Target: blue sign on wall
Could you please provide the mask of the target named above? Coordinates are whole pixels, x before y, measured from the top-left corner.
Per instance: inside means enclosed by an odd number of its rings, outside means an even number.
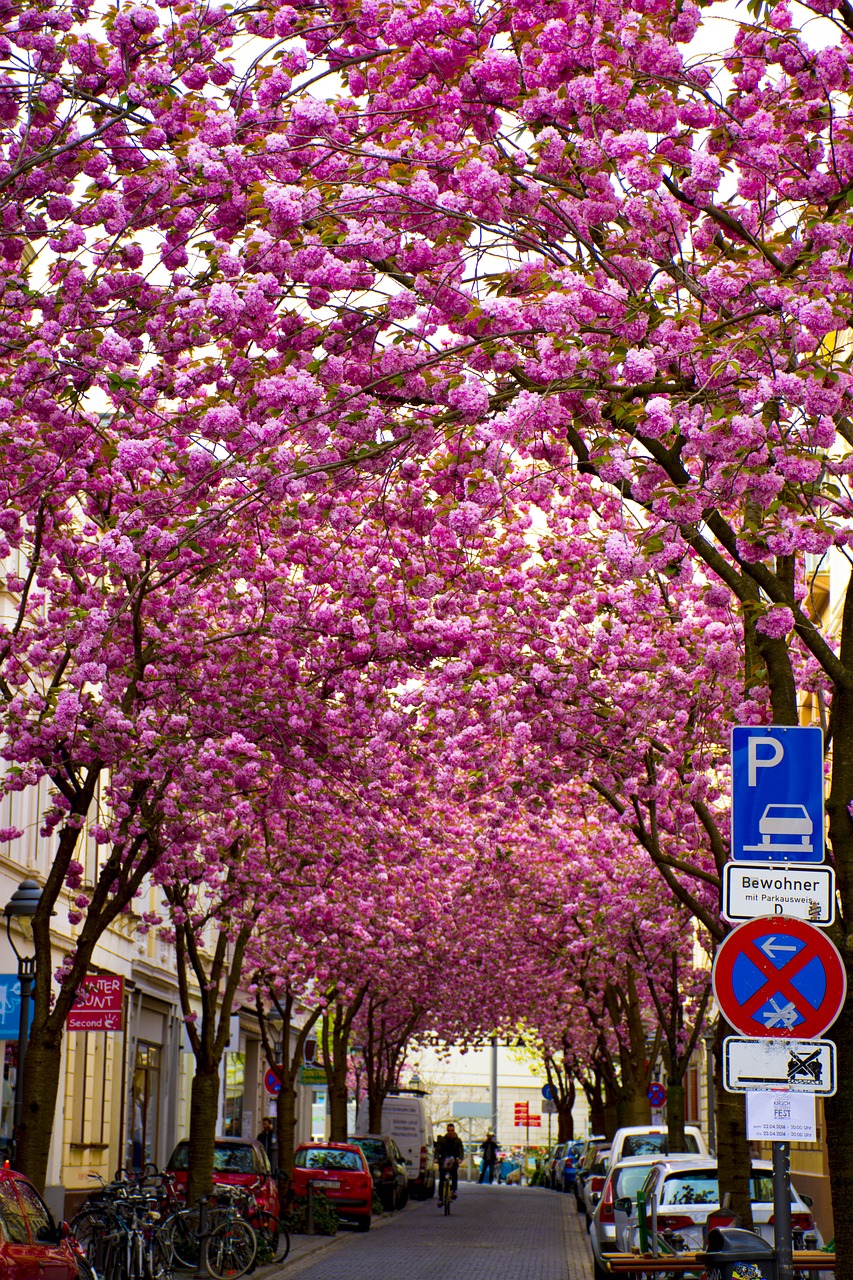
[[[732,729],[732,829],[731,858],[735,861],[782,863],[821,863],[824,859],[824,791],[823,734],[819,727],[749,726]]]

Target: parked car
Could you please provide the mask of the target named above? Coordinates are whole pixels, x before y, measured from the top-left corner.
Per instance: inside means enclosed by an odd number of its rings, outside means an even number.
[[[562,1157],[569,1144],[565,1142],[553,1145],[545,1154],[542,1161],[542,1184],[552,1190],[557,1188],[556,1167],[557,1163]]]
[[[309,1181],[318,1190],[322,1191],[341,1218],[354,1221],[360,1231],[369,1231],[371,1223],[374,1183],[367,1161],[361,1148],[353,1143],[325,1143],[301,1143],[294,1155],[293,1188],[295,1196],[307,1197]]]
[[[257,1203],[277,1216],[278,1210],[278,1191],[265,1150],[259,1142],[238,1138],[216,1138],[214,1149],[213,1184],[242,1186],[254,1190]],[[166,1166],[166,1171],[174,1176],[174,1181],[181,1195],[186,1185],[189,1155],[189,1142],[183,1139],[176,1146]]]
[[[434,1139],[432,1122],[426,1110],[426,1094],[418,1089],[389,1094],[382,1106],[382,1130],[394,1139],[407,1164],[410,1195],[419,1199],[429,1199],[435,1192]],[[364,1101],[358,1106],[357,1127],[359,1132],[369,1133],[368,1103]]]
[[[8,1168],[0,1168],[0,1275],[5,1280],[30,1280],[34,1277],[47,1277],[51,1280],[95,1280],[94,1273],[71,1234],[66,1223],[57,1225],[37,1190],[25,1176]]]
[[[716,1159],[699,1161],[695,1159],[661,1159],[650,1169],[643,1187],[649,1219],[656,1215],[657,1229],[678,1252],[698,1250],[703,1247],[703,1230],[708,1216],[720,1208]],[[753,1161],[751,1183],[753,1221],[756,1232],[770,1243],[774,1244],[772,1166],[770,1162]],[[823,1242],[808,1206],[792,1185],[792,1222],[795,1248],[821,1248]],[[617,1249],[629,1251],[639,1244],[639,1227],[635,1207],[621,1235],[617,1230]],[[621,1207],[618,1197],[614,1202],[616,1209]]]
[[[565,1144],[564,1152],[555,1162],[555,1184],[557,1189],[565,1193],[572,1191],[575,1184],[577,1169],[577,1161],[583,1146],[581,1141],[572,1141]]]
[[[366,1158],[373,1178],[374,1189],[384,1209],[389,1210],[401,1209],[407,1202],[409,1197],[407,1164],[394,1139],[388,1135],[368,1135],[353,1135],[350,1140],[352,1144],[360,1147]]]
[[[587,1228],[589,1227],[593,1213],[603,1190],[610,1165],[610,1147],[603,1147],[597,1149],[594,1159],[587,1169],[582,1191],[583,1210]]]
[[[587,1146],[582,1162],[577,1171],[574,1190],[578,1212],[586,1212],[584,1192],[587,1181],[591,1175],[592,1166],[599,1160],[602,1153],[610,1151],[610,1144],[603,1140],[601,1142]],[[599,1185],[599,1191],[603,1185],[603,1180]]]
[[[606,1255],[617,1251],[617,1234],[615,1210],[615,1200],[623,1201],[622,1212],[626,1209],[624,1200],[630,1200],[632,1209],[636,1202],[636,1194],[642,1187],[654,1163],[662,1157],[648,1156],[637,1156],[618,1161],[610,1166],[598,1201],[594,1209],[589,1230],[595,1280],[606,1280],[610,1275]]]
[[[667,1128],[659,1126],[633,1126],[620,1128],[615,1134],[611,1146],[611,1159],[614,1164],[627,1157],[663,1154],[677,1156],[681,1153],[669,1151]],[[706,1156],[710,1155],[703,1136],[698,1128],[688,1125],[684,1127],[685,1141],[683,1151],[685,1155],[700,1154]]]

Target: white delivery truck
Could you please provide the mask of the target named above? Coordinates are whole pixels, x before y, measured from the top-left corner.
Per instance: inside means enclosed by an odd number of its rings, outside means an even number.
[[[427,1111],[427,1094],[419,1090],[404,1090],[388,1095],[383,1105],[381,1133],[393,1137],[406,1161],[409,1173],[409,1191],[412,1196],[427,1200],[434,1192],[435,1182],[433,1126]],[[368,1135],[368,1105],[365,1099],[359,1105],[357,1116],[357,1135]]]

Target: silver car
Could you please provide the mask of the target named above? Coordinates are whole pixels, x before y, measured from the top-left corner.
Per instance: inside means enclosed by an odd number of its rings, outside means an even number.
[[[716,1160],[689,1158],[659,1160],[649,1172],[643,1187],[650,1227],[655,1221],[657,1230],[677,1252],[703,1249],[703,1230],[709,1215],[720,1207]],[[765,1161],[752,1161],[751,1192],[753,1220],[756,1232],[769,1243],[774,1244],[772,1164]],[[821,1248],[823,1243],[808,1206],[792,1186],[791,1197],[794,1248]],[[617,1238],[617,1251],[639,1247],[639,1227],[635,1207],[621,1238]]]
[[[651,1169],[658,1162],[666,1159],[665,1155],[650,1153],[645,1155],[627,1157],[612,1165],[608,1172],[602,1191],[594,1210],[589,1230],[592,1251],[595,1280],[609,1280],[611,1274],[606,1255],[620,1251],[617,1241],[617,1218],[616,1201],[623,1201],[621,1218],[626,1218],[624,1201],[629,1200],[635,1206],[637,1192],[642,1188]],[[701,1165],[706,1164],[708,1157],[696,1155],[685,1159],[692,1159]]]

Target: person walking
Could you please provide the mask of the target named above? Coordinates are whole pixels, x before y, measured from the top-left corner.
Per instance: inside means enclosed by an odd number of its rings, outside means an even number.
[[[456,1133],[453,1123],[448,1123],[446,1133],[438,1137],[435,1144],[435,1155],[439,1169],[438,1203],[441,1207],[443,1189],[445,1177],[449,1176],[451,1180],[451,1190],[453,1198],[456,1198],[458,1183],[458,1165],[464,1154],[464,1145]],[[450,1168],[445,1168],[445,1162],[449,1162]]]
[[[482,1159],[479,1183],[491,1184],[493,1181],[498,1149],[493,1135],[490,1131],[481,1145]]]
[[[276,1169],[276,1135],[272,1118],[270,1117],[264,1117],[262,1121],[262,1129],[258,1134],[256,1140],[261,1144],[265,1151],[270,1164],[271,1169],[274,1173]]]

